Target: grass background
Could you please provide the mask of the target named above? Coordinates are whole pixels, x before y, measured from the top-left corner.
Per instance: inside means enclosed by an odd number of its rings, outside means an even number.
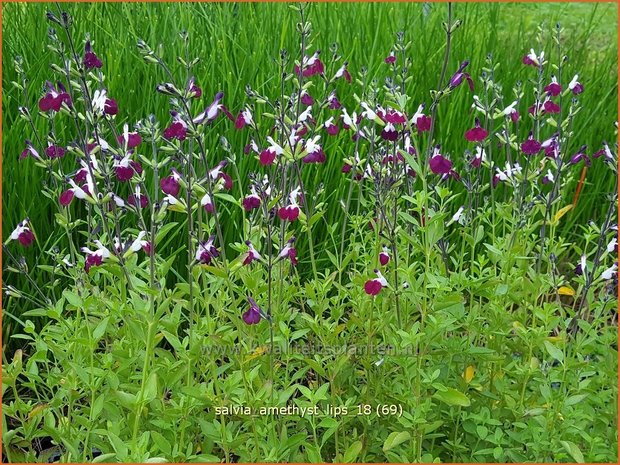
[[[80,41],[88,32],[103,63],[110,95],[119,101],[118,126],[155,114],[164,125],[168,120],[168,100],[153,90],[165,78],[156,67],[142,62],[135,43],[140,37],[153,46],[161,44],[164,55],[176,71],[182,71],[174,58],[182,51],[177,32],[185,28],[190,34],[194,55],[201,58],[195,77],[203,89],[205,105],[219,89],[225,92],[225,104],[236,113],[245,103],[244,87],[247,83],[269,95],[278,95],[274,58],[282,48],[296,55],[298,37],[295,32],[297,14],[284,4],[124,3],[64,4],[75,20],[75,37]],[[520,64],[522,55],[536,45],[537,28],[542,24],[547,55],[557,62],[549,31],[559,22],[565,29],[563,47],[568,58],[566,81],[576,72],[587,89],[582,98],[583,109],[576,125],[575,148],[588,143],[590,153],[600,148],[601,140],[614,140],[613,122],[617,120],[617,3],[468,4],[459,2],[454,8],[455,17],[464,20],[455,37],[449,70],[453,70],[465,59],[471,60],[470,73],[478,77],[488,52],[501,64],[495,75],[505,88],[506,101],[511,101],[514,82],[532,77],[531,69]],[[15,78],[13,59],[21,54],[30,79],[30,106],[34,108],[44,81],[53,78],[50,68],[53,57],[46,49],[48,24],[45,19],[46,10],[56,8],[54,4],[9,3],[3,6],[2,80],[3,238],[8,236],[17,222],[29,216],[39,239],[36,246],[24,252],[29,263],[54,244],[54,210],[40,192],[47,175],[31,163],[18,161],[25,140],[32,132],[16,114],[22,95],[10,84]],[[309,18],[314,30],[312,47],[328,52],[330,44],[337,42],[354,75],[365,65],[373,76],[380,70],[399,30],[412,42],[413,74],[411,113],[421,101],[429,102],[429,92],[436,84],[445,46],[442,26],[448,6],[440,3],[322,3],[312,5]],[[351,153],[352,145],[345,137],[326,143],[327,164],[308,171],[310,190],[323,181],[329,207],[324,221],[315,226],[314,235],[320,251],[326,225],[342,221],[339,201],[347,187],[340,172],[343,157]],[[462,135],[471,125],[471,94],[465,91],[456,93],[439,109],[438,132],[443,147],[457,160],[465,147]],[[575,225],[599,216],[605,194],[614,184],[599,162],[589,172],[578,208],[567,216],[563,225],[565,237],[581,233]],[[219,135],[226,135],[239,155],[247,140],[247,132],[233,130],[230,122],[222,118],[213,126],[210,150],[213,162],[224,155],[217,147]],[[354,104],[351,87],[341,82],[338,96],[345,106]],[[243,177],[257,166],[255,160],[243,159],[239,168]],[[26,281],[5,273],[5,281],[18,287]],[[44,119],[36,122],[43,135],[49,130]],[[574,188],[563,190],[570,203]],[[60,128],[68,143],[73,136]],[[74,161],[65,159],[69,171]]]

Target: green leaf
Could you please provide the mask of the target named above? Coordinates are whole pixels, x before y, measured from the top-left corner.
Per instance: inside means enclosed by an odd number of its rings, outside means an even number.
[[[563,352],[549,341],[545,340],[544,343],[546,349],[550,356],[556,360],[557,360],[561,362],[563,361]]]
[[[564,406],[571,406],[577,404],[583,400],[588,397],[587,394],[577,394],[579,395],[574,395],[567,398],[564,402]]]
[[[106,330],[109,321],[109,317],[107,317],[102,320],[99,323],[94,330],[92,334],[92,336],[96,343],[104,334]]]
[[[362,449],[362,442],[358,440],[351,444],[347,449],[344,454],[343,462],[348,463],[354,462],[357,458]]]
[[[438,391],[432,396],[450,405],[466,407],[470,406],[470,401],[466,395],[452,388],[449,388],[445,391]]]
[[[585,463],[583,455],[578,446],[574,443],[570,441],[560,441],[563,446],[566,450],[577,463]]]
[[[383,445],[383,451],[386,452],[389,450],[410,439],[410,433],[406,431],[400,432],[393,432],[389,434]]]

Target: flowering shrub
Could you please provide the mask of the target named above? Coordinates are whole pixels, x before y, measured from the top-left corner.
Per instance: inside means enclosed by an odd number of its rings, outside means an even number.
[[[163,78],[152,94],[168,104],[170,117],[162,122],[152,115],[133,120],[120,95],[110,95],[105,60],[92,39],[77,40],[69,13],[50,10],[49,48],[57,62],[35,96],[22,60],[15,61],[23,101],[17,112],[31,126],[20,159],[47,172],[49,181],[43,190],[55,214],[54,264],[34,271],[19,256],[22,247],[43,246],[33,219],[12,226],[2,249],[13,270],[28,276],[29,288],[5,287],[6,295],[33,304],[20,318],[45,317],[47,322],[39,329],[28,319],[20,336],[28,342],[4,363],[5,457],[10,461],[43,460],[46,448],[62,461],[305,461],[612,460],[607,444],[617,427],[610,408],[618,392],[604,367],[615,359],[606,348],[615,340],[617,152],[611,129],[596,147],[586,147],[577,136],[576,127],[583,124],[581,102],[589,90],[564,54],[561,26],[522,57],[524,80],[511,89],[501,87],[501,68],[490,54],[483,69],[474,69],[468,58],[450,56],[460,25],[449,3],[442,63],[432,88],[420,101],[411,90],[416,68],[405,33],[399,33],[377,76],[343,59],[337,47],[316,50],[307,5],[295,5],[300,49],[293,54],[282,50],[275,61],[279,93],[271,96],[256,82],[245,83],[246,101],[233,102],[198,77],[189,33],[181,32],[180,73],[165,59],[161,49],[139,39],[137,53]],[[616,183],[602,212],[570,239],[558,235],[558,225],[578,204],[585,169],[595,164],[601,165]],[[452,134],[440,116],[456,95],[465,96],[472,106],[460,116],[470,122],[465,133]],[[333,158],[341,167],[342,198],[310,180],[322,177]],[[264,408],[321,409],[322,414],[262,414]],[[234,147],[225,135],[242,131],[247,144]],[[50,284],[40,287],[32,274],[50,273]],[[342,205],[338,218],[327,218],[330,202]],[[327,235],[315,235],[318,224],[326,224]],[[42,118],[50,130],[36,130]],[[566,199],[578,178],[574,199]]]

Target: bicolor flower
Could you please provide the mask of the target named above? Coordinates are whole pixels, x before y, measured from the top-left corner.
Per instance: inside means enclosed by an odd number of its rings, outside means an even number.
[[[242,129],[247,125],[252,125],[253,123],[253,119],[252,114],[249,108],[247,106],[245,109],[240,112],[235,121],[235,128],[238,129]]]
[[[331,117],[325,121],[324,126],[326,130],[327,133],[332,136],[336,136],[339,132],[340,129],[338,125],[334,123],[334,117]]]
[[[62,206],[66,206],[70,205],[74,197],[82,200],[86,200],[93,201],[92,196],[92,190],[87,186],[92,183],[90,181],[91,179],[90,174],[87,174],[86,177],[87,183],[85,186],[81,187],[76,184],[74,180],[70,179],[67,180],[71,187],[67,190],[61,193],[59,198],[59,202]]]
[[[529,53],[523,57],[522,61],[524,65],[537,66],[535,67],[542,66],[543,63],[544,65],[544,55],[545,55],[544,51],[541,51],[540,55],[537,55],[533,48],[532,50],[531,48],[530,53]]]
[[[387,246],[384,246],[382,250],[379,254],[379,261],[381,265],[381,266],[385,266],[389,263],[390,259],[389,250]]]
[[[220,103],[224,96],[224,92],[218,92],[215,97],[213,101],[203,112],[198,115],[192,120],[194,124],[199,125],[210,122],[216,119],[218,115],[220,110],[224,111],[224,112],[230,119],[234,121],[234,118],[230,114],[226,108]]]
[[[387,109],[379,108],[377,112],[378,116],[386,123],[399,124],[403,124],[407,122],[407,118],[405,114],[399,111],[392,108]]]
[[[448,174],[452,169],[453,165],[451,161],[444,157],[440,153],[440,146],[436,146],[432,156],[429,160],[429,165],[432,172],[436,174]]]
[[[600,158],[598,157],[604,156],[606,161],[612,162],[614,161],[614,157],[612,153],[608,143],[604,141],[603,144],[603,148],[595,153],[593,155],[594,158]]]
[[[30,222],[28,218],[21,221],[13,231],[9,237],[8,241],[13,240],[18,240],[23,247],[28,247],[35,241],[35,237],[32,231],[29,226]]]
[[[248,297],[248,301],[250,302],[250,306],[248,310],[242,314],[242,318],[245,323],[249,325],[258,324],[261,320],[265,316],[260,308],[254,300],[250,297]]]
[[[219,162],[214,168],[210,170],[209,174],[212,180],[216,182],[219,180],[223,180],[223,187],[227,190],[232,189],[233,185],[232,178],[226,173],[222,170],[228,165],[228,160],[224,159]]]
[[[142,143],[142,139],[140,135],[136,132],[129,132],[129,127],[126,123],[123,128],[123,133],[118,136],[117,140],[119,145],[123,146],[126,150],[131,149],[136,147]]]
[[[618,242],[616,237],[613,237],[611,241],[608,243],[607,248],[607,252],[611,253],[617,250]]]
[[[488,131],[481,126],[480,121],[477,117],[475,120],[475,127],[465,132],[465,138],[470,142],[480,142],[484,140],[488,135]]]
[[[242,200],[242,205],[245,211],[250,211],[259,208],[261,203],[261,199],[257,193],[254,186],[251,186],[250,189],[251,193]]]
[[[125,254],[125,258],[129,257],[131,254],[139,252],[140,250],[144,250],[149,256],[152,252],[152,246],[150,242],[143,239],[147,235],[146,231],[140,231],[136,239],[132,242]]]
[[[486,161],[486,153],[482,147],[480,146],[476,146],[475,151],[476,151],[473,158],[470,163],[470,165],[474,168],[480,168],[482,162]]]
[[[56,88],[51,82],[47,81],[46,84],[47,92],[39,101],[38,105],[40,110],[46,112],[52,110],[58,112],[64,103],[70,108],[72,105],[72,100],[62,83],[58,82]]]
[[[165,129],[163,134],[164,138],[169,140],[176,139],[182,141],[186,139],[187,135],[187,124],[181,117],[179,113],[175,111],[170,111],[171,115],[173,119],[172,123]]]
[[[259,156],[259,160],[260,164],[264,166],[273,164],[274,160],[275,160],[276,156],[281,155],[284,151],[282,147],[278,144],[269,136],[267,140],[271,145],[267,148],[262,151]]]
[[[93,51],[90,41],[87,41],[85,45],[85,53],[83,59],[83,63],[84,67],[88,70],[97,68],[98,69],[104,65],[101,61]]]
[[[360,104],[364,109],[364,110],[361,114],[361,116],[371,121],[379,122],[382,120],[381,119],[374,110],[372,110],[366,102],[361,102]]]
[[[336,95],[336,91],[335,90],[330,93],[330,94],[327,99],[328,104],[329,108],[333,110],[337,110],[342,108],[342,105],[338,99]]]
[[[577,264],[575,268],[575,274],[578,275],[583,275],[587,270],[587,265],[586,256],[584,255],[583,254],[580,260],[580,263]]]
[[[546,185],[547,184],[553,183],[555,179],[555,177],[550,169],[548,169],[546,174],[545,175],[542,179],[542,183]]]
[[[122,158],[114,161],[113,166],[117,180],[124,182],[131,180],[134,174],[141,174],[143,170],[142,169],[141,164],[131,159],[132,152],[131,150]]]
[[[393,64],[397,61],[396,60],[395,52],[392,50],[388,56],[384,59],[384,62],[387,64]]]
[[[603,280],[607,280],[612,279],[616,274],[617,276],[618,264],[614,263],[611,267],[605,270],[601,273],[601,277]]]
[[[529,135],[527,140],[521,143],[521,149],[524,154],[529,155],[534,155],[538,153],[542,149],[541,143],[534,138],[533,131],[530,131]]]
[[[398,132],[395,128],[395,126],[391,123],[387,123],[384,127],[381,133],[381,137],[385,140],[392,141],[396,141],[398,138]]]
[[[454,223],[458,223],[460,224],[463,218],[464,206],[461,206],[452,217],[448,222],[447,225],[453,224]]]
[[[541,147],[545,152],[545,156],[552,158],[557,158],[559,155],[559,150],[558,137],[559,133],[556,133],[551,137],[541,143]]]
[[[144,209],[148,206],[149,203],[147,195],[141,194],[141,190],[139,185],[137,185],[134,192],[128,196],[127,203],[137,208]]]
[[[301,98],[300,100],[303,105],[310,106],[314,104],[314,100],[312,96],[306,91],[304,89],[301,94]]]
[[[262,257],[258,251],[256,250],[251,241],[248,240],[244,242],[248,247],[248,251],[245,253],[245,257],[242,264],[246,266],[250,264],[255,260],[260,260],[263,258]]]
[[[450,89],[454,89],[462,83],[465,78],[472,93],[474,89],[474,84],[472,79],[469,73],[464,72],[465,68],[469,65],[469,61],[462,62],[457,71],[450,79],[449,84]]]
[[[346,81],[350,83],[351,81],[351,76],[348,70],[347,71],[348,62],[344,62],[343,64],[338,70],[335,74],[333,80],[336,80],[341,78],[344,77]]]
[[[587,167],[591,166],[591,160],[589,156],[585,153],[587,146],[583,145],[576,154],[571,157],[570,164],[576,164],[582,161],[584,162]]]
[[[304,56],[303,61],[302,59],[301,73],[303,77],[310,77],[318,74],[322,75],[324,72],[324,68],[323,64],[319,58],[320,54],[320,51],[316,51],[313,56],[310,57]],[[299,65],[294,65],[294,71],[296,75],[300,75],[300,69]]]
[[[511,165],[510,163],[506,162],[504,171],[500,170],[499,167],[496,167],[496,176],[499,181],[506,181],[514,178],[514,177],[522,172],[522,169],[518,162]]]
[[[424,104],[420,104],[416,112],[411,119],[411,123],[415,125],[418,131],[421,132],[429,131],[431,126],[431,118],[423,113],[425,106]]]
[[[551,81],[544,89],[544,91],[550,96],[556,96],[560,94],[562,90],[562,89],[561,85],[557,82],[557,78],[553,75]]]
[[[377,278],[366,281],[364,288],[365,292],[369,295],[375,296],[378,295],[383,288],[388,286],[387,280],[383,277],[380,271],[376,269],[374,271],[377,277]]]
[[[300,214],[300,210],[298,202],[298,198],[300,194],[300,188],[299,186],[290,192],[289,197],[289,205],[279,208],[278,215],[281,220],[288,221],[292,222],[297,220]]]
[[[172,174],[169,176],[165,177],[160,180],[160,186],[162,191],[166,194],[176,197],[179,193],[180,189],[180,185],[181,175],[176,169],[172,168],[171,170]]]
[[[26,139],[25,144],[25,148],[21,153],[19,159],[22,160],[30,156],[37,160],[41,160],[41,158],[38,152],[34,147],[31,141]]]
[[[215,236],[211,236],[207,241],[201,241],[197,248],[195,257],[196,261],[202,264],[210,264],[215,257],[216,259],[219,255],[219,252],[214,245]]]
[[[113,99],[109,98],[105,89],[101,90],[100,89],[96,89],[93,94],[92,103],[92,108],[94,113],[100,116],[106,115],[110,115],[112,116],[118,114],[118,106],[117,102]]]
[[[98,240],[93,241],[98,248],[94,251],[93,251],[86,247],[82,247],[81,251],[86,254],[85,265],[85,271],[88,273],[91,268],[95,266],[99,266],[103,264],[103,262],[111,256],[110,251]]]
[[[518,110],[515,109],[515,107],[518,103],[519,102],[515,100],[507,107],[502,111],[503,115],[510,118],[513,122],[517,122],[519,119],[519,114]]]
[[[295,237],[291,237],[287,242],[278,255],[278,259],[280,260],[288,258],[293,266],[296,266],[298,262],[297,257],[297,250],[293,245],[296,239]]]
[[[205,211],[209,213],[213,213],[215,209],[211,196],[207,193],[202,197],[201,201],[201,205],[205,210]]]
[[[305,163],[324,163],[326,159],[325,153],[323,151],[322,147],[318,143],[320,136],[319,134],[312,139],[307,140],[305,146],[305,150],[307,154],[302,160]]]
[[[191,77],[188,82],[187,89],[187,90],[191,97],[197,99],[201,97],[202,95],[202,90],[195,82],[195,78]]]
[[[353,116],[349,115],[349,114],[346,108],[342,108],[342,117],[343,125],[344,129],[348,129],[347,130],[351,128],[356,129],[357,127],[356,119],[357,117],[356,113],[353,113]]]
[[[578,75],[575,75],[568,85],[568,87],[572,92],[575,96],[583,92],[584,88],[582,84],[578,81]]]

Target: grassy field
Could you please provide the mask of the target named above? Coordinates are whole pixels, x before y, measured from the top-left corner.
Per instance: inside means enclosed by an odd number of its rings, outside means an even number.
[[[73,71],[71,89],[76,111],[43,116],[35,110],[46,80],[67,78],[51,68],[60,58],[46,47],[51,37],[46,11],[59,11],[57,4],[3,4],[2,82],[3,368],[3,462],[255,462],[617,462],[617,255],[616,169],[604,161],[617,160],[617,3],[552,3],[433,3],[317,3],[302,9],[313,31],[299,35],[295,5],[258,3],[62,3],[70,15],[79,65],[87,39],[101,59],[106,88],[120,108],[115,118],[95,113],[88,89],[99,88],[95,72]],[[321,127],[327,114],[314,103],[311,130],[321,134],[326,163],[305,165],[285,144],[301,113],[292,60],[284,83],[277,66],[282,49],[297,59],[301,42],[310,53],[318,49],[331,73],[330,56],[337,50],[354,78],[332,83],[344,108],[361,113],[363,103],[399,109],[411,117],[423,101],[434,122],[428,132],[402,121],[394,140],[368,108],[357,124],[364,136],[356,141],[344,129],[333,138]],[[140,122],[144,141],[137,149],[145,172],[124,183],[110,167],[128,148],[101,149],[94,187],[126,198],[127,203],[77,198],[65,209],[58,202],[77,166],[74,154],[48,162],[60,174],[55,182],[31,157],[20,161],[25,140],[52,133],[62,146],[100,130],[111,142],[124,123]],[[482,117],[486,135],[475,140],[464,134],[474,125],[473,95],[466,85],[447,80],[466,59],[479,99],[498,111],[507,106],[521,87],[518,124],[510,116]],[[177,56],[200,57],[192,72],[203,92],[202,99],[170,99],[155,88],[170,79],[164,68],[145,61],[141,39],[164,59],[183,87],[189,76]],[[219,91],[234,116],[251,103],[257,128],[238,130],[223,115],[208,124],[190,122]],[[181,170],[182,185],[163,206],[128,207],[128,195],[139,183],[152,199],[162,199],[158,181],[173,168]],[[561,108],[542,117],[527,114],[536,92],[549,82],[561,59],[563,94],[549,99]],[[385,65],[400,30],[411,43],[406,95],[388,85],[401,64]],[[200,205],[215,184],[208,171],[227,156],[234,189],[216,194],[217,214]],[[241,151],[252,135],[263,150],[270,134],[286,148],[269,167]],[[172,141],[150,126],[150,114],[165,128],[174,107],[191,126],[186,140]],[[563,147],[557,159],[524,149],[528,135],[546,141],[564,121],[557,136]],[[364,162],[361,180],[343,172],[343,162],[357,150]],[[8,239],[25,217],[29,226],[37,237],[31,245]],[[513,156],[525,169],[493,184],[493,175]],[[456,171],[437,171],[430,156],[437,143]],[[610,146],[586,168],[571,157],[582,149],[592,157],[606,140]],[[529,50],[544,51],[549,62],[538,68],[522,63]],[[260,413],[264,407],[322,409],[316,414]],[[259,209],[241,208],[251,185],[262,193]],[[303,81],[317,100],[325,82],[315,75]],[[14,63],[21,59],[28,83],[20,90]],[[443,22],[462,21],[446,44]],[[585,90],[573,93],[565,86],[576,73]],[[476,167],[471,152],[485,148],[489,157]],[[34,115],[32,128],[18,111],[25,103]],[[298,207],[301,217],[287,220],[281,211]],[[560,44],[553,44],[556,23],[562,27]],[[248,85],[270,102],[246,95]],[[505,133],[515,130],[513,144],[502,143]],[[189,32],[189,48],[185,50],[179,32]],[[173,208],[171,202],[192,205],[195,209]],[[167,152],[175,156],[157,168]],[[409,135],[417,152],[406,148]],[[493,61],[492,83],[486,66]],[[291,105],[270,105],[277,98]],[[215,252],[205,240],[213,235]]]
[[[105,62],[110,94],[119,98],[119,122],[152,114],[164,120],[168,111],[166,101],[155,94],[154,88],[164,78],[141,61],[135,43],[140,38],[153,45],[161,44],[164,55],[174,64],[174,57],[180,52],[177,33],[184,28],[191,34],[192,53],[202,58],[195,76],[208,94],[224,90],[226,104],[236,111],[243,107],[245,85],[249,84],[268,95],[275,95],[278,83],[273,78],[274,60],[280,49],[295,50],[295,17],[286,5],[236,4],[154,4],[147,7],[131,4],[78,4],[70,6],[78,34],[89,33]],[[521,56],[536,44],[537,26],[544,25],[547,29],[559,22],[565,29],[567,68],[579,74],[589,87],[581,117],[584,121],[574,136],[594,149],[601,139],[614,140],[612,122],[617,119],[616,107],[609,103],[617,101],[617,6],[613,4],[465,4],[455,6],[455,15],[464,21],[454,44],[450,67],[454,69],[461,60],[470,59],[472,72],[479,73],[489,52],[500,65],[497,74],[505,89],[510,89],[516,81],[526,79],[526,70],[521,63]],[[404,3],[357,5],[334,3],[313,5],[311,16],[315,33],[314,47],[326,51],[335,41],[354,74],[365,66],[375,74],[395,41],[395,33],[402,30],[412,42],[413,76],[412,96],[414,103],[428,99],[429,84],[435,83],[443,54],[441,22],[445,20],[445,5]],[[3,19],[3,222],[7,229],[27,215],[42,229],[36,231],[41,238],[50,237],[52,218],[38,194],[44,172],[18,162],[26,132],[26,123],[18,118],[17,109],[21,96],[9,83],[14,80],[13,61],[16,55],[23,56],[33,95],[49,76],[50,54],[45,52],[46,30],[44,15],[50,4],[29,5],[16,3],[5,5]],[[353,148],[353,143],[327,146],[328,160],[310,183],[323,182],[327,192],[332,193],[327,222],[335,220],[340,214],[337,200],[345,191],[339,172],[343,156]],[[598,210],[601,193],[609,190],[614,182],[595,167],[588,173],[579,208],[569,216],[563,226],[570,238],[576,224]],[[469,126],[469,96],[462,94],[454,97],[449,108],[440,109],[441,131],[462,134]],[[220,121],[213,131],[227,135],[234,147],[244,146],[246,135],[231,133],[229,123]],[[351,90],[342,85],[342,102],[352,101]],[[242,176],[248,173],[247,163],[239,165]],[[446,141],[449,150],[460,150],[457,144]],[[214,151],[218,138],[214,133],[210,149]],[[544,42],[551,44],[548,31]],[[318,236],[325,233],[319,224]]]

